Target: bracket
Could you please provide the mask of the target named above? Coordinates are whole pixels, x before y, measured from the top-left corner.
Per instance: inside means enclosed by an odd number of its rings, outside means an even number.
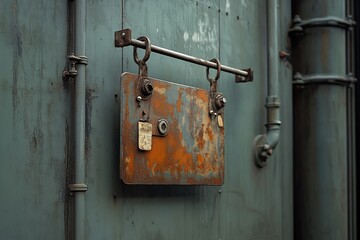
[[[68,185],[70,193],[71,192],[86,192],[88,188],[86,184],[81,183],[79,184],[70,184]]]
[[[297,72],[296,72],[293,78],[293,84],[296,85],[317,84],[330,84],[345,85],[349,85],[354,83],[358,80],[357,79],[353,77],[351,73],[346,76],[332,75],[302,75],[301,73]]]
[[[67,55],[68,63],[68,69],[63,71],[62,77],[63,75],[63,80],[68,80],[69,78],[76,77],[78,72],[77,73],[76,64],[80,64],[87,65],[88,63],[88,58],[85,56],[75,56],[74,53],[71,53],[68,57]]]
[[[334,27],[343,28],[348,30],[352,28],[356,23],[352,18],[352,16],[350,16],[346,19],[342,19],[337,17],[331,16],[324,17],[318,18],[313,18],[305,20],[301,19],[300,15],[295,15],[292,21],[292,26],[289,30],[289,34],[294,35],[301,36],[306,28],[321,27]]]

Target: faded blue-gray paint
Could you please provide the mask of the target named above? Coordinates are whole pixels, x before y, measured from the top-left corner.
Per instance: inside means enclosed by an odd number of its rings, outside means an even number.
[[[292,239],[292,116],[291,69],[285,61],[280,63],[280,96],[282,100],[282,134],[279,144],[271,162],[266,168],[259,170],[253,163],[252,140],[259,133],[264,132],[266,85],[266,1],[211,1],[124,1],[92,1],[87,1],[86,16],[86,51],[89,61],[86,72],[86,183],[89,188],[86,195],[85,239],[287,239]],[[47,238],[64,239],[67,218],[64,214],[66,161],[71,162],[72,146],[66,144],[66,132],[67,120],[71,131],[70,105],[71,95],[64,86],[61,75],[66,59],[67,2],[31,1],[1,1],[0,14],[0,46],[3,56],[0,60],[0,100],[4,114],[0,114],[1,138],[0,190],[3,194],[0,203],[2,218],[0,226],[0,237],[6,239],[42,239]],[[119,82],[121,73],[127,71],[137,73],[137,68],[132,59],[132,48],[115,49],[113,45],[113,32],[126,27],[132,28],[134,37],[146,34],[154,44],[207,59],[219,57],[222,63],[239,68],[253,67],[255,72],[254,83],[235,84],[232,74],[223,73],[219,81],[219,89],[227,98],[225,126],[230,130],[226,132],[225,183],[222,187],[154,186],[127,186],[121,183],[118,172],[119,147]],[[209,85],[203,67],[158,55],[153,53],[149,61],[149,76],[201,88],[208,89]],[[287,42],[286,33],[290,19],[290,1],[280,1],[281,20],[280,49],[285,49]]]
[[[2,56],[0,60],[0,104],[1,108],[0,121],[1,130],[0,141],[0,210],[1,214],[0,233],[0,239],[48,239],[51,235],[59,239],[64,239],[65,230],[64,217],[65,187],[66,137],[66,123],[68,107],[68,93],[63,83],[61,75],[65,64],[67,27],[66,19],[67,13],[67,3],[62,1],[10,1],[6,0],[0,2],[0,49]]]

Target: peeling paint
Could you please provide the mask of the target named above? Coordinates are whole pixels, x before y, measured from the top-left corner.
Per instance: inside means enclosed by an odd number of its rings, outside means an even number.
[[[204,19],[199,19],[198,22],[198,32],[194,32],[191,37],[191,40],[196,43],[199,43],[199,48],[205,48],[206,51],[215,50],[219,49],[218,48],[218,32],[215,21],[214,20],[211,24],[208,14],[204,13]]]
[[[183,36],[185,42],[189,39],[189,35],[188,32],[185,31],[183,35]]]
[[[225,11],[225,12],[230,13],[230,1],[228,0],[226,0]]]

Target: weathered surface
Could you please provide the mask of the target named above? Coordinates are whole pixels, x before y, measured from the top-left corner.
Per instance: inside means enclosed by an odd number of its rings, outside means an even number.
[[[58,240],[65,238],[65,220],[64,211],[66,199],[66,164],[68,151],[67,140],[68,129],[67,125],[68,95],[62,79],[62,73],[66,59],[67,5],[66,1],[51,1],[41,0],[34,2],[15,0],[16,1],[5,0],[0,2],[0,104],[1,108],[0,121],[0,210],[1,214],[0,227],[0,239],[50,239]]]
[[[123,73],[121,81],[121,116],[120,167],[121,177],[125,183],[132,184],[188,184],[219,185],[223,184],[224,168],[224,127],[218,127],[217,117],[209,116],[209,91],[150,78],[146,78],[151,81],[154,89],[150,98],[139,101],[135,99],[140,95],[139,78],[137,74]],[[149,151],[140,150],[138,144],[138,121],[151,123],[152,129],[151,149],[148,145],[140,147],[145,148]],[[167,134],[163,136],[158,129],[158,122],[164,118],[169,124]]]

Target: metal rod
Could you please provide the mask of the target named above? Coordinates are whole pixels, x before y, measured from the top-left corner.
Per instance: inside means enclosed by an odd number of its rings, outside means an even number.
[[[200,65],[215,69],[217,68],[217,64],[206,60],[181,53],[154,45],[151,45],[151,51],[154,52],[171,57],[189,62]],[[223,65],[221,65],[221,70],[230,73],[246,77],[249,75],[248,71],[242,70],[241,70]],[[133,39],[131,41],[131,45],[141,48],[145,49],[145,43],[139,40]]]
[[[150,45],[151,51],[154,52],[171,57],[189,62],[211,68],[217,69],[217,64],[213,62],[181,53],[154,45]],[[135,39],[131,39],[131,29],[125,29],[115,32],[115,47],[123,47],[131,45],[132,46],[144,49],[146,48],[145,42]],[[221,65],[221,71],[231,73],[236,75],[235,82],[247,82],[253,80],[253,71],[251,68],[242,70],[223,65]]]

